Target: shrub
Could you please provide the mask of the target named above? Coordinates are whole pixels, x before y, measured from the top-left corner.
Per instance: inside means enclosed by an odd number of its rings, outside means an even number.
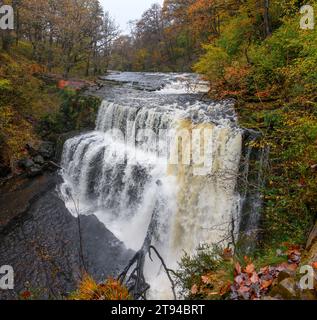
[[[132,299],[127,289],[118,281],[110,278],[106,282],[101,284],[97,284],[92,277],[86,275],[83,279],[79,286],[79,290],[70,296],[69,300],[118,300],[132,300]]]

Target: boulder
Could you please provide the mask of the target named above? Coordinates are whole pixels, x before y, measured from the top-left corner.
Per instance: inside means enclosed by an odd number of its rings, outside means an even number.
[[[27,175],[29,178],[33,178],[39,176],[43,174],[43,170],[41,166],[35,164],[27,170]]]
[[[284,300],[293,300],[297,299],[297,287],[296,280],[292,278],[287,278],[283,280],[278,284],[278,285],[273,288],[270,294],[273,297],[280,297]]]
[[[11,172],[11,170],[10,166],[9,166],[5,164],[0,163],[0,178],[4,178],[8,176]]]
[[[294,278],[296,277],[296,273],[295,271],[287,270],[288,269],[281,271],[278,276],[278,283],[280,283],[284,280],[290,278]]]
[[[43,164],[44,166],[45,161],[43,157],[41,155],[37,155],[37,156],[33,158],[34,163],[42,166]]]
[[[54,157],[55,151],[54,143],[50,142],[43,142],[40,146],[38,150],[38,153],[45,159],[50,159]]]
[[[34,146],[30,143],[29,142],[26,146],[26,150],[27,150],[29,155],[32,157],[34,157],[38,155],[38,152]]]
[[[29,158],[24,158],[18,161],[18,166],[22,169],[27,170],[33,167],[35,164],[33,160]]]

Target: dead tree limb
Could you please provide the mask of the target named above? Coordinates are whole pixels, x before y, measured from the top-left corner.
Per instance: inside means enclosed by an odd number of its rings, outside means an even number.
[[[177,297],[175,289],[175,283],[172,278],[170,274],[173,271],[169,269],[168,269],[164,260],[161,255],[160,255],[158,251],[154,246],[150,246],[150,251],[152,250],[154,251],[161,262],[163,267],[164,268],[168,278],[171,283],[172,287],[173,294],[174,296],[174,300],[177,300]]]
[[[167,268],[166,264],[156,248],[152,244],[153,237],[155,233],[161,204],[160,199],[159,199],[156,204],[152,215],[150,225],[149,225],[145,239],[141,248],[132,258],[127,266],[118,278],[121,283],[125,283],[128,288],[130,292],[136,300],[143,298],[146,300],[146,293],[150,288],[149,284],[145,281],[144,271],[145,263],[147,255],[151,256],[151,250],[153,250],[161,261],[167,275],[172,284],[172,288],[175,300],[176,300],[175,285],[173,280],[170,274],[172,272]],[[161,183],[162,182],[158,181],[157,184],[160,189]]]

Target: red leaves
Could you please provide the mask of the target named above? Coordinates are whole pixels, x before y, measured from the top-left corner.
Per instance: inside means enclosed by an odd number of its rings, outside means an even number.
[[[28,300],[32,297],[32,293],[29,291],[27,290],[21,293],[21,298],[24,300]]]
[[[193,296],[206,297],[211,297],[216,296],[228,298],[234,300],[258,300],[267,295],[274,285],[278,283],[278,279],[281,272],[292,273],[298,269],[301,259],[301,254],[300,247],[287,244],[286,243],[287,251],[278,250],[276,254],[279,257],[287,257],[287,261],[278,265],[261,267],[258,271],[255,264],[248,256],[244,257],[243,261],[234,261],[233,252],[229,249],[224,250],[221,256],[223,259],[227,258],[226,261],[231,261],[225,265],[233,266],[234,270],[234,281],[233,283],[228,280],[228,272],[226,269],[222,269],[206,273],[201,276],[197,283],[193,285],[190,291]],[[313,263],[313,267],[317,270],[317,261]]]
[[[234,284],[231,288],[232,292],[231,297],[236,300],[240,299],[249,300],[258,300],[261,296],[267,292],[267,288],[271,286],[273,279],[267,280],[267,275],[269,275],[269,267],[261,269],[260,273],[256,272],[254,264],[250,262],[243,270],[240,266],[240,274],[237,273],[239,270],[238,266],[241,264],[236,264],[236,269],[235,271],[237,274],[234,280]]]

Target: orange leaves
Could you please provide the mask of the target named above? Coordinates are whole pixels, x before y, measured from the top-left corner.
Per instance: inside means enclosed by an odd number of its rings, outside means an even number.
[[[263,280],[261,284],[261,290],[265,290],[269,288],[273,283],[273,279],[269,280]]]
[[[242,270],[241,266],[239,262],[238,261],[235,265],[235,275],[237,275],[241,274]]]
[[[32,293],[30,291],[26,290],[27,291],[23,291],[20,296],[21,296],[21,299],[26,300],[30,300],[32,297]]]
[[[192,295],[197,295],[198,293],[198,287],[195,283],[192,287],[191,292]]]
[[[250,264],[246,266],[248,267],[245,268],[245,272],[249,274],[247,275],[253,274],[255,270],[255,268],[254,264]]]
[[[222,258],[226,261],[230,261],[233,257],[233,250],[231,248],[227,248],[225,249],[224,250],[222,256]]]
[[[46,71],[45,69],[46,68],[38,64],[31,64],[29,67],[29,73],[32,75],[42,73]]]
[[[219,270],[217,271],[207,273],[200,277],[200,282],[193,285],[191,289],[191,295],[196,296],[207,298],[214,298],[225,296],[229,291],[230,293],[231,283],[228,279],[228,273],[223,270]]]
[[[201,278],[203,283],[207,285],[211,285],[212,284],[212,280],[210,276],[202,276]]]
[[[254,271],[250,279],[252,284],[257,284],[255,283],[259,282],[259,277],[257,273],[255,272]]]
[[[222,287],[221,288],[219,294],[222,296],[226,295],[229,291],[230,293],[231,287],[231,282],[229,281]]]
[[[77,292],[73,294],[70,298],[72,300],[130,300],[131,298],[129,293],[127,289],[118,281],[114,279],[110,278],[106,282],[101,284],[97,284],[92,277],[86,275],[80,284]]]

